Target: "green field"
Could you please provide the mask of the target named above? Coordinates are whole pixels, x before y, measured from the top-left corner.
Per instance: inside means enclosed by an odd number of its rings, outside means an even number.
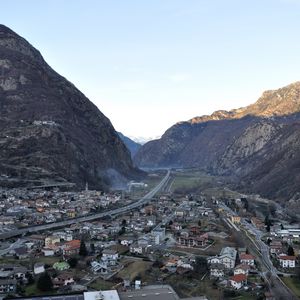
[[[51,295],[56,293],[56,290],[53,289],[53,290],[45,292],[41,291],[37,288],[36,284],[34,284],[27,286],[25,289],[25,296],[29,296],[44,295]]]
[[[88,287],[96,290],[110,290],[113,286],[114,284],[112,282],[101,280],[103,279],[98,278],[98,279],[94,281],[90,284],[89,283]]]
[[[213,187],[217,185],[218,185],[218,183],[215,177],[209,175],[201,171],[186,171],[182,172],[176,172],[174,180],[171,186],[171,191],[174,192],[180,192],[181,190],[184,192],[196,192],[202,191],[205,189]]]
[[[297,278],[287,277],[283,277],[282,280],[297,296],[300,297],[300,280]]]

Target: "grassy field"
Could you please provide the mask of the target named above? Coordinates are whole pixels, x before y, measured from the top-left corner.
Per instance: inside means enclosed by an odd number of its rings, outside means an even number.
[[[284,277],[282,278],[281,278],[286,285],[292,290],[293,290],[295,294],[299,297],[300,297],[300,280],[297,278],[288,277]]]
[[[91,283],[88,287],[96,290],[110,290],[114,285],[114,283],[107,281],[105,281],[99,278],[100,279],[98,279]]]
[[[221,187],[211,187],[213,188],[209,188],[204,191],[204,194],[208,196],[208,197],[225,198],[236,198],[240,197],[240,193],[228,189],[224,189]]]
[[[218,288],[213,286],[211,281],[205,278],[204,280],[200,281],[200,279],[191,278],[183,277],[175,274],[170,276],[164,281],[164,282],[171,285],[180,297],[183,298],[195,297],[201,295],[206,295],[208,299],[219,299],[222,293]]]
[[[51,295],[56,293],[56,290],[53,289],[53,290],[45,292],[41,291],[37,288],[36,284],[34,284],[27,286],[25,289],[25,296],[29,296],[44,295]]]
[[[200,171],[187,171],[183,172],[180,172],[176,173],[174,181],[171,187],[171,191],[173,192],[177,192],[181,190],[188,192],[190,189],[191,191],[198,190],[202,190],[218,185],[216,178],[205,173]]]
[[[148,269],[149,269],[152,264],[153,263],[145,261],[141,260],[138,260],[140,261],[135,261],[129,264],[124,269],[119,272],[118,276],[124,279],[126,278],[130,278],[130,280],[132,280],[136,277],[139,276],[143,277],[143,276]]]
[[[61,260],[61,257],[48,257],[43,256],[35,258],[33,260],[34,263],[38,262],[41,262],[47,264],[51,266],[55,263]]]

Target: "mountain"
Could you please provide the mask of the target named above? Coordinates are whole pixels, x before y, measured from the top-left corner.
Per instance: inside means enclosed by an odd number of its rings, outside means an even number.
[[[71,83],[54,71],[44,60],[40,53],[24,39],[8,28],[0,24],[0,176],[0,184],[10,186],[22,186],[73,182],[81,189],[87,181],[91,188],[105,188],[109,185],[124,181],[128,178],[136,178],[142,174],[132,163],[129,151],[119,137],[108,118]]]
[[[214,174],[229,176],[236,182],[237,186],[247,191],[256,192],[269,197],[288,198],[297,192],[300,173],[299,131],[300,121],[300,82],[296,82],[280,89],[264,92],[257,102],[246,107],[227,111],[216,111],[212,115],[196,117],[186,122],[180,122],[168,129],[160,139],[149,142],[142,146],[135,157],[135,163],[141,167],[198,167]]]
[[[121,132],[118,132],[118,134],[121,139],[126,146],[130,152],[131,154],[132,159],[138,151],[139,149],[142,145],[134,141],[128,137],[123,135]]]
[[[143,137],[139,136],[137,137],[129,136],[130,139],[137,143],[141,145],[143,145],[148,142],[152,140],[154,140],[160,138],[160,136],[152,137]]]

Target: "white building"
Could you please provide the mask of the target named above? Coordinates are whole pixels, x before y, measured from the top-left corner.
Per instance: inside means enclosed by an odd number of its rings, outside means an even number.
[[[295,256],[288,256],[283,254],[279,256],[279,262],[281,267],[286,268],[295,268],[296,258]]]
[[[106,250],[103,250],[102,257],[101,259],[104,261],[111,261],[109,262],[113,261],[116,262],[118,260],[119,256],[117,251],[108,249],[104,249]]]
[[[40,274],[45,272],[45,270],[44,263],[38,263],[34,264],[34,273],[35,275]]]

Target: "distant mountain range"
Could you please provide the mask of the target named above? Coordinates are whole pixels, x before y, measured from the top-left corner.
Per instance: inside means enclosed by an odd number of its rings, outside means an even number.
[[[13,187],[18,186],[28,186],[54,184],[75,183],[78,188],[83,188],[87,181],[90,188],[97,188],[102,189],[112,185],[119,185],[125,182],[129,178],[139,178],[143,173],[133,166],[130,153],[114,129],[109,119],[72,84],[53,70],[44,60],[40,53],[24,39],[5,26],[0,25],[0,185]]]
[[[186,122],[180,122],[168,129],[160,139],[148,142],[140,148],[134,159],[136,164],[141,167],[198,167],[214,174],[229,176],[239,189],[259,193],[264,196],[272,198],[289,199],[299,191],[300,173],[300,81],[279,89],[264,92],[257,102],[246,107],[229,111],[216,111],[212,115],[196,117]]]

